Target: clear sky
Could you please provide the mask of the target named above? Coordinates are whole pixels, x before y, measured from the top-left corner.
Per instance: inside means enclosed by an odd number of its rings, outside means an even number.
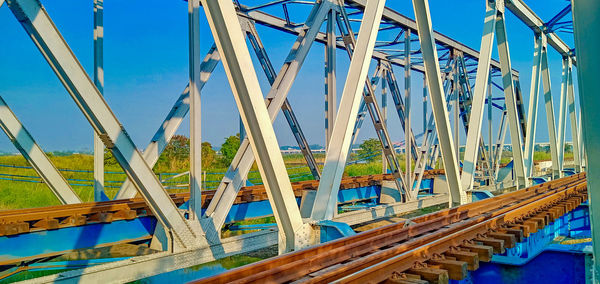
[[[135,0],[121,1],[105,0],[105,99],[140,149],[145,147],[187,83],[188,77],[188,46],[187,3],[183,1]],[[46,151],[63,150],[88,150],[92,148],[92,129],[30,39],[5,4],[0,10],[0,94],[42,147]],[[323,63],[324,47],[315,43],[288,97],[310,143],[324,145],[324,94]],[[48,12],[78,58],[91,76],[93,66],[92,0],[41,0]],[[238,112],[222,66],[220,64],[202,92],[202,117],[203,139],[218,146],[224,141],[224,137],[239,132]],[[429,0],[434,29],[479,51],[484,15],[484,1],[467,0],[463,1]],[[528,101],[533,49],[533,32],[507,11],[507,28],[513,68],[519,70],[523,95]],[[295,37],[260,26],[258,30],[276,70],[280,69]],[[546,22],[569,3],[563,0],[525,1]],[[551,49],[549,60],[557,125],[561,74],[561,57]],[[416,74],[413,84],[412,116],[415,132],[422,132],[421,112],[422,76]],[[280,145],[295,145],[285,119],[281,115],[274,124]],[[344,52],[338,51],[338,98],[341,94],[349,60]],[[411,0],[388,0],[388,6],[414,19]],[[393,141],[404,139],[397,117],[391,106],[389,114],[389,126]],[[548,141],[545,113],[540,100],[537,140],[543,142]],[[201,45],[204,54],[213,43],[213,39],[203,14]],[[375,136],[370,121],[366,119],[359,140]],[[5,135],[0,135],[0,151],[17,152]],[[257,70],[264,95],[270,90],[261,70]],[[572,47],[573,42],[571,34],[559,33],[561,37]],[[189,123],[185,121],[178,133],[187,135]],[[292,11],[295,17],[306,17],[306,11]],[[570,129],[567,123],[567,140],[570,140]],[[487,127],[485,122],[483,132],[487,136]],[[503,95],[495,89],[495,96]],[[390,98],[388,105],[394,106]],[[254,3],[247,0],[241,3]],[[402,89],[403,79],[399,83]]]

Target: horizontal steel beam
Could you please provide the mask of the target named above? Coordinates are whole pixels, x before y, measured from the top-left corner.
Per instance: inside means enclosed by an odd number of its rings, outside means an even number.
[[[547,32],[545,24],[541,18],[535,14],[535,12],[521,0],[509,0],[505,2],[506,7],[518,18],[535,32],[538,33],[546,33],[547,39],[548,44],[550,45],[563,56],[570,56],[573,60],[573,64],[575,64],[575,56],[571,52],[571,48],[561,39],[553,32]]]
[[[404,29],[409,29],[413,34],[417,35],[417,23],[413,20],[389,8],[385,8],[383,16],[383,20],[390,23],[397,25]],[[437,44],[449,47],[456,50],[462,51],[467,56],[475,58],[479,58],[479,52],[453,39],[438,32],[434,31],[434,39]],[[353,6],[362,8],[363,10],[368,0],[346,0],[345,2]],[[500,70],[500,63],[496,60],[492,60],[491,63],[492,68]],[[513,70],[513,75],[518,77],[519,74],[517,70]]]
[[[303,30],[303,26],[295,23],[289,24],[286,20],[262,11],[256,10],[246,12],[240,11],[241,16],[250,18],[258,23],[290,34],[297,35]],[[467,56],[477,59],[479,56],[479,52],[457,41],[438,32],[434,32],[436,43],[440,45],[447,46],[454,49],[462,51]],[[391,9],[386,8],[383,15],[384,21],[393,23],[404,29],[408,29],[416,35],[416,22],[409,18]],[[373,53],[373,59],[388,61],[395,65],[401,66],[405,66],[405,60],[401,58],[390,58],[388,54],[375,50]],[[318,43],[326,44],[327,40],[326,33],[320,32],[315,39]],[[347,0],[352,6],[364,7],[366,0]],[[420,73],[424,73],[424,68],[422,65],[412,64],[411,69]],[[491,67],[500,71],[500,63],[496,60],[492,60]],[[343,42],[337,41],[337,48],[341,49],[345,49]],[[520,72],[513,70],[513,76],[518,77]]]

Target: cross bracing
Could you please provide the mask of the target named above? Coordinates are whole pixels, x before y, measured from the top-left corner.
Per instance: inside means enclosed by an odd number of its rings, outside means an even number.
[[[483,183],[494,187],[505,182],[499,176],[507,131],[510,135],[513,177],[509,185],[520,189],[531,184],[538,111],[545,111],[552,165],[551,180],[564,176],[566,124],[570,123],[576,173],[586,169],[592,138],[582,135],[581,105],[575,100],[573,70],[577,66],[576,49],[563,41],[557,33],[578,29],[570,19],[571,4],[564,8],[546,23],[521,0],[487,1],[479,51],[433,30],[427,0],[413,0],[415,21],[387,7],[385,0],[327,0],[307,1],[289,0],[267,1],[189,0],[189,82],[145,150],[140,152],[103,98],[102,1],[95,1],[94,80],[85,72],[41,3],[35,0],[6,0],[7,5],[48,62],[94,130],[96,154],[108,147],[128,176],[116,199],[132,198],[139,194],[149,206],[159,222],[163,249],[174,252],[222,243],[220,232],[253,164],[257,163],[277,226],[280,253],[295,250],[314,244],[314,224],[338,218],[338,194],[348,155],[365,120],[373,123],[385,162],[383,170],[390,172],[401,203],[417,202],[425,170],[441,166],[444,170],[449,206],[471,202],[469,194]],[[233,161],[209,204],[202,205],[201,178],[201,91],[216,66],[222,63],[244,127],[247,132]],[[316,46],[325,46],[324,72],[326,157],[322,168],[317,162],[287,96],[309,52]],[[183,120],[190,113],[191,158],[189,210],[179,209],[151,169]],[[2,128],[63,204],[80,202],[70,187],[3,101],[5,112],[0,114]],[[281,109],[314,179],[320,181],[317,190],[302,197],[299,209],[280,151],[273,123]],[[521,90],[519,76],[530,70],[513,70],[505,20],[508,12],[531,29],[534,46],[531,86],[528,95]],[[255,26],[260,25],[297,37],[281,69],[274,66]],[[548,47],[563,56],[560,102],[553,102],[550,71],[548,64]],[[410,84],[413,73],[423,75],[424,116],[418,122],[411,113],[411,101],[418,93]],[[199,54],[200,13],[206,14],[214,43],[207,55]],[[379,101],[379,93],[384,98],[391,96],[402,129],[389,129],[386,120],[393,115]],[[405,164],[404,171],[389,135],[398,130],[405,138]],[[96,155],[95,201],[103,199],[102,156]],[[337,50],[346,51],[350,64],[346,73],[335,73]],[[271,87],[266,94],[261,93],[256,70],[265,74]],[[337,107],[336,77],[347,76]],[[488,115],[488,142],[482,133],[486,106]],[[423,125],[423,134],[415,133],[414,125]],[[536,105],[541,96],[544,100],[543,110]],[[493,48],[498,50],[498,59],[492,59]],[[500,121],[498,129],[493,129],[492,120]],[[254,66],[252,57],[257,58],[260,66]],[[588,118],[583,111],[583,126]],[[493,90],[504,95],[495,97]],[[556,106],[560,117],[554,116]],[[528,105],[523,96],[529,96]],[[461,143],[461,134],[467,139]],[[16,135],[20,131],[28,135]]]

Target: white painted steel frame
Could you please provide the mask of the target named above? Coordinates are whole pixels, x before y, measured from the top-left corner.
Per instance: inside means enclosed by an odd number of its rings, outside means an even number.
[[[551,157],[552,163],[552,178],[555,179],[560,177],[562,173],[560,172],[558,162],[559,164],[557,141],[556,126],[554,112],[554,107],[551,89],[550,73],[548,64],[547,47],[548,46],[542,45],[541,62],[541,73],[544,96],[545,108],[546,114]]]
[[[465,151],[461,179],[461,185],[464,191],[472,190],[474,179],[473,177],[476,169],[476,165],[480,147],[481,129],[484,111],[486,90],[488,85],[490,64],[493,46],[494,34],[498,12],[495,1],[485,1],[486,5],[486,10],[480,52],[472,101],[469,122],[469,130],[467,134]],[[487,92],[492,92],[488,88]]]
[[[189,49],[189,85],[188,85],[190,101],[190,168],[189,172],[190,194],[189,207],[190,219],[198,221],[201,217],[202,213],[202,202],[201,198],[202,178],[202,158],[201,119],[201,96],[202,72],[200,46],[200,0],[188,0]]]
[[[568,67],[567,88],[567,107],[569,115],[570,122],[573,151],[575,171],[579,173],[582,169],[582,159],[580,149],[580,141],[578,131],[580,127],[580,123],[578,123],[578,118],[576,110],[576,104],[574,96],[573,78],[573,70],[572,61],[569,57],[567,60]]]
[[[545,39],[545,34],[536,34],[534,40],[534,52],[532,70],[532,77],[530,87],[530,93],[526,136],[525,137],[526,141],[525,146],[525,173],[528,179],[532,177],[534,163],[533,156],[535,149],[535,139],[537,124],[539,97],[541,77],[541,61],[542,49]]]
[[[428,0],[412,0],[418,29],[419,40],[421,45],[422,54],[426,72],[432,106],[441,152],[450,195],[450,205],[467,202],[467,197],[461,186],[459,179],[458,159],[453,151],[454,143],[452,139],[451,128],[448,119],[448,113],[442,83],[437,53],[430,15]]]
[[[333,7],[332,3],[328,1],[323,1],[314,6],[307,20],[307,25],[296,40],[267,96],[267,109],[272,122],[274,121],[286,99],[288,93],[299,71],[322,24],[325,20],[328,13]],[[205,217],[211,218],[216,228],[220,228],[224,223],[227,215],[236,198],[241,187],[243,186],[242,181],[247,175],[254,161],[254,155],[246,138],[242,143],[215,194],[212,200],[209,204],[205,212]]]
[[[386,161],[387,166],[394,177],[394,181],[401,195],[404,200],[412,200],[417,197],[412,191],[408,189],[407,183],[401,169],[386,125],[383,121],[381,112],[376,99],[374,86],[381,79],[382,73],[381,64],[378,64],[375,74],[370,81],[367,76],[367,83],[362,94],[362,99],[360,109],[365,108],[368,112],[381,145],[383,157]],[[356,43],[356,39],[347,14],[344,8],[339,7],[340,15],[338,19],[338,24],[341,35],[344,39],[347,53],[352,58]],[[361,121],[357,116],[355,125],[351,137],[351,141],[355,140],[359,130]],[[397,91],[397,82],[394,81],[393,85],[387,84],[391,87],[395,87],[396,92],[393,92],[393,98],[399,111],[397,102],[401,100]],[[404,112],[398,114],[403,123],[405,117]]]
[[[279,251],[284,252],[308,245],[303,237],[296,237],[303,233],[303,223],[274,131],[271,119],[269,115],[253,65],[237,15],[234,5],[230,0],[215,1],[201,0],[218,49],[221,53],[224,67],[249,139],[250,145],[255,156],[274,215],[279,229]]]
[[[143,155],[146,162],[152,167],[156,164],[160,155],[164,150],[176,132],[190,108],[189,83],[180,95],[168,114],[156,132],[148,145],[144,150]],[[220,56],[214,44],[207,53],[200,67],[201,79],[199,83],[199,89],[201,90],[210,77],[220,60]],[[137,193],[135,187],[129,179],[126,179],[114,199],[127,199],[135,197]]]
[[[104,38],[103,23],[103,0],[94,0],[93,5],[94,47],[94,82],[100,93],[104,94],[104,81],[103,58],[103,42]],[[93,138],[94,164],[93,170],[94,174],[94,201],[102,201],[104,194],[104,144],[98,135],[94,131]]]
[[[501,64],[502,80],[505,97],[505,107],[507,112],[508,122],[511,139],[513,158],[513,167],[515,175],[516,183],[517,188],[521,188],[526,186],[526,177],[524,172],[523,149],[522,144],[523,134],[517,103],[516,91],[514,83],[508,42],[504,17],[504,13],[499,13],[496,22],[496,34],[498,49],[499,60]]]
[[[54,165],[49,158],[33,138],[29,132],[21,123],[9,107],[2,97],[0,97],[0,127],[5,132],[9,139],[33,168],[57,198],[61,204],[72,204],[81,203],[81,199],[73,190],[66,179],[61,175],[59,171]]]
[[[600,2],[593,0],[573,0],[572,4],[575,44],[578,60],[577,70],[581,116],[582,133],[584,144],[579,146],[585,146],[585,155],[589,158],[586,163],[587,179],[589,198],[591,227],[593,244],[592,243],[594,257],[593,268],[593,282],[597,283],[600,278],[600,232],[598,228],[600,220],[600,158],[600,146],[600,125],[597,120],[597,112],[600,107],[600,85],[598,85],[598,66],[600,66],[600,57],[598,53],[600,49],[600,39],[597,33],[600,28],[600,18],[597,13],[600,9]]]
[[[337,15],[336,11],[332,9],[329,13],[327,20],[327,43],[325,46],[325,129],[326,137],[325,144],[327,149],[329,142],[330,142],[336,114],[337,106],[336,68],[336,47],[337,41],[335,31]]]
[[[37,0],[9,0],[8,3],[11,10],[48,62],[96,132],[111,151],[129,178],[135,181],[136,186],[148,205],[165,229],[169,238],[171,251],[195,245],[196,234],[191,228],[148,165],[118,120],[104,100],[101,94],[86,73],[51,20],[46,11]]]
[[[311,220],[331,220],[337,212],[337,195],[350,148],[354,121],[358,113],[361,95],[364,90],[364,86],[371,60],[381,18],[385,5],[385,0],[375,0],[367,3],[354,49],[342,95],[332,135],[335,139],[331,140],[326,157],[321,180],[319,184],[311,214]]]

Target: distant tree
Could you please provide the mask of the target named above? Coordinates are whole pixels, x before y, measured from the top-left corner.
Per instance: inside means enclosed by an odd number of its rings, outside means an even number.
[[[357,155],[362,158],[370,157],[366,160],[368,161],[374,161],[377,157],[378,156],[374,154],[381,150],[381,145],[379,140],[373,138],[369,138],[371,139],[364,140],[362,144],[360,146],[358,152],[357,150]]]
[[[221,146],[220,153],[221,151],[221,157],[220,162],[221,160],[222,165],[226,167],[230,165],[238,150],[240,145],[240,138],[239,133],[234,136],[231,136],[227,137],[225,141]]]
[[[202,167],[204,168],[208,168],[212,166],[215,160],[216,156],[216,152],[212,149],[212,145],[208,142],[203,142],[202,145]]]
[[[171,139],[168,145],[164,148],[163,154],[169,159],[174,159],[181,160],[189,158],[190,150],[190,139],[183,135],[174,135]]]
[[[564,151],[567,153],[573,152],[573,148],[572,144],[566,144],[565,142],[565,147]]]
[[[118,165],[118,163],[116,159],[113,155],[111,151],[107,149],[105,149],[104,154],[104,165],[107,166],[113,166]]]

